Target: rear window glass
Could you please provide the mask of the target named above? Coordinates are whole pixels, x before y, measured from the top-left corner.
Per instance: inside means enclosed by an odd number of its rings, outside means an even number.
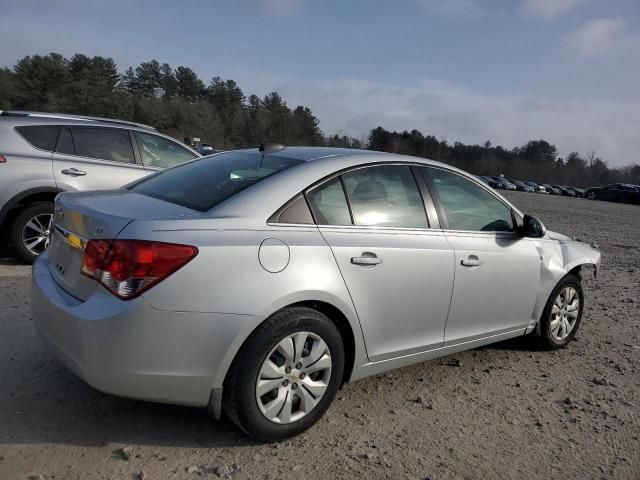
[[[56,144],[58,133],[60,126],[40,125],[38,126],[24,126],[16,127],[16,129],[21,136],[34,147],[49,151],[53,151]]]
[[[301,160],[268,155],[263,156],[256,152],[228,152],[196,160],[149,177],[129,187],[133,191],[200,211],[207,211],[236,194],[277,173],[301,163]]]

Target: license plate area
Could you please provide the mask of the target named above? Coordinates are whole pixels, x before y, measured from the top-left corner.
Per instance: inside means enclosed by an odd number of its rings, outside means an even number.
[[[76,297],[82,300],[88,298],[95,288],[96,281],[82,274],[81,269],[86,241],[80,237],[64,230],[56,226],[53,230],[53,235],[49,247],[49,269],[56,282],[66,291]]]

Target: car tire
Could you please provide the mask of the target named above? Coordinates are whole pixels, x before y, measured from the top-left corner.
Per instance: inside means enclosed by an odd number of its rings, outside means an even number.
[[[49,242],[50,229],[53,224],[53,216],[54,206],[53,202],[35,202],[23,209],[15,218],[12,223],[10,230],[10,239],[14,251],[19,258],[30,264],[34,262],[46,247]],[[31,243],[26,240],[33,239]],[[33,244],[34,241],[38,243]]]
[[[236,356],[225,379],[223,393],[223,408],[228,417],[243,431],[257,440],[267,442],[278,441],[300,434],[318,421],[329,407],[342,383],[345,360],[343,343],[339,331],[330,319],[318,311],[304,307],[291,307],[278,312],[260,325],[245,342]]]
[[[587,198],[591,200],[596,200],[597,198],[597,194],[594,192],[590,192],[587,194]]]
[[[579,278],[572,274],[567,274],[558,284],[551,293],[544,310],[541,320],[538,335],[541,344],[544,348],[553,350],[565,347],[574,339],[581,322],[584,305],[584,296],[582,286]]]

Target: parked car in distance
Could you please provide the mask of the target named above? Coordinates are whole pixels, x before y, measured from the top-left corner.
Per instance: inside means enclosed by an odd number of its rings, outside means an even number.
[[[277,441],[303,432],[323,416],[342,384],[410,364],[531,333],[548,349],[564,348],[575,336],[582,318],[584,299],[580,278],[581,268],[600,264],[598,248],[546,230],[540,221],[523,213],[489,187],[463,171],[427,159],[362,150],[269,146],[265,148],[226,152],[193,161],[110,192],[66,193],[57,196],[52,243],[33,266],[31,297],[32,316],[40,336],[59,360],[95,388],[125,397],[209,408],[219,418],[222,408],[241,430],[262,441]]]
[[[113,189],[157,171],[199,157],[198,153],[172,138],[159,133],[152,127],[135,123],[103,118],[32,112],[0,111],[0,225],[6,226],[14,252],[25,261],[32,262],[48,245],[51,233],[54,197],[64,191]]]
[[[573,191],[564,186],[560,185],[553,185],[553,187],[554,187],[560,191],[560,195],[565,196],[571,197],[575,197],[576,193]]]
[[[515,185],[516,185],[518,191],[526,192],[530,193],[534,193],[535,189],[529,185],[528,185],[524,182],[516,180],[511,180],[509,181]]]
[[[201,143],[193,147],[197,152],[204,156],[219,152],[219,150],[215,150],[210,144],[205,143]]]
[[[592,187],[585,190],[585,197],[592,200],[603,200],[615,202],[636,204],[640,204],[640,186],[629,184],[621,184],[612,184],[605,187]]]
[[[512,190],[517,190],[517,189],[516,185],[515,185],[505,178],[504,177],[494,176],[490,177],[490,178],[497,182],[498,186],[496,187],[497,189]]]
[[[548,194],[546,187],[541,184],[537,184],[536,182],[530,181],[524,181],[524,183],[532,187],[536,193],[544,194]]]
[[[584,198],[584,196],[585,190],[580,188],[568,186],[566,186],[564,187],[574,192],[576,197],[580,198]]]
[[[492,188],[496,189],[500,188],[500,183],[496,181],[491,177],[487,176],[478,176],[479,179]]]
[[[561,195],[561,191],[557,188],[548,184],[542,184],[550,195]]]

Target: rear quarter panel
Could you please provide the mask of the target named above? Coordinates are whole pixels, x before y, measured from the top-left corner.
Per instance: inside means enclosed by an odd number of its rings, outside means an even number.
[[[317,301],[329,303],[342,312],[348,321],[355,339],[355,367],[367,362],[366,351],[358,318],[345,284],[331,251],[316,227],[267,227],[263,230],[218,230],[213,228],[197,230],[166,230],[166,222],[134,221],[121,232],[119,238],[141,238],[198,246],[199,252],[196,258],[158,285],[143,294],[143,298],[154,308],[165,311],[196,312],[210,312],[250,316],[254,319],[243,325],[229,349],[217,378],[224,374],[243,342],[260,323],[277,311],[291,304],[307,301]],[[279,241],[286,245],[283,249],[288,251],[288,258],[282,270],[270,272],[265,269],[265,256],[258,253],[264,241],[274,244]],[[281,259],[282,250],[276,255]],[[162,231],[157,227],[164,223]]]
[[[5,157],[6,162],[0,164],[0,209],[22,192],[38,188],[55,188],[52,166],[52,153],[42,150],[33,147],[9,126],[0,125],[0,153]]]

